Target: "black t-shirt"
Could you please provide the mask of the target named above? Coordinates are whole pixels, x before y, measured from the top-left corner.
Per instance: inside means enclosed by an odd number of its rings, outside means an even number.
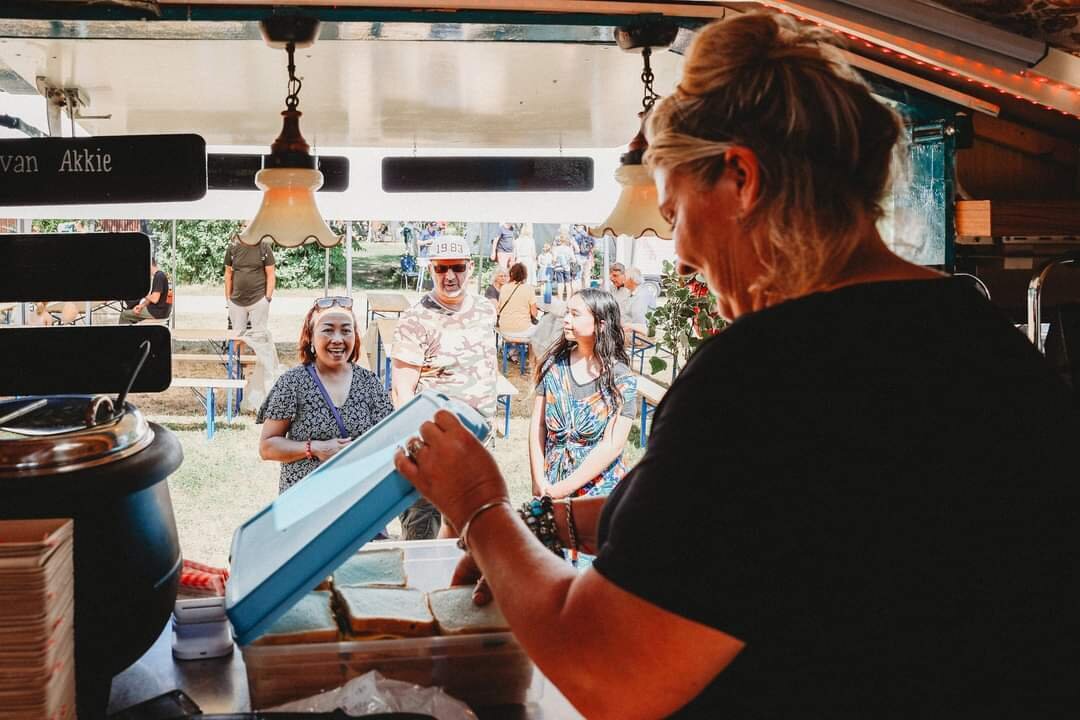
[[[678,717],[809,718],[1076,717],[1080,709],[1080,622],[1080,498],[1070,393],[1022,334],[970,287],[949,279],[859,285],[795,300],[743,317],[699,349],[657,409],[646,455],[611,495],[601,519],[596,569],[611,582],[658,606],[737,637],[748,645]]]
[[[158,269],[153,276],[151,290],[150,294],[159,293],[158,301],[153,303],[149,303],[147,307],[152,317],[159,319],[167,317],[169,313],[168,294],[168,281],[164,272]]]

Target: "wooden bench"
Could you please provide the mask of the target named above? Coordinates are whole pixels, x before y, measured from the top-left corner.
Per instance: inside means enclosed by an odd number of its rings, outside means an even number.
[[[171,358],[175,362],[212,362],[226,366],[226,361],[218,356],[207,353],[174,353]],[[247,366],[254,365],[257,361],[256,355],[240,355],[235,360],[243,366]]]
[[[496,389],[497,397],[497,404],[502,404],[504,411],[504,438],[509,437],[510,425],[510,418],[511,398],[519,393],[516,387],[503,375],[500,373],[497,377]]]
[[[647,419],[650,405],[654,407],[658,405],[666,392],[666,388],[645,376],[635,373],[637,384],[637,392],[641,399],[640,435],[643,448],[647,441]]]
[[[627,348],[630,358],[630,368],[636,358],[639,362],[638,373],[643,373],[646,351],[653,349],[655,354],[663,353],[669,356],[672,360],[673,379],[678,373],[678,356],[662,345],[658,338],[648,336],[633,329],[630,334],[630,340]]]
[[[170,387],[185,387],[191,389],[204,400],[206,410],[207,438],[212,439],[215,432],[216,411],[215,394],[215,389],[236,390],[243,390],[247,383],[247,379],[173,377]],[[232,408],[230,403],[227,408],[227,421],[232,422]],[[199,389],[203,389],[205,393],[200,395]]]

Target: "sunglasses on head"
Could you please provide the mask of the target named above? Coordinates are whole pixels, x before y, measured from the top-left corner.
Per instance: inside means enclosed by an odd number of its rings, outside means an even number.
[[[317,298],[314,302],[315,307],[322,309],[328,309],[336,305],[344,309],[350,309],[354,306],[352,297],[336,296],[325,297]]]
[[[458,263],[454,264],[432,264],[432,271],[439,274],[443,274],[451,270],[456,273],[464,273],[467,269],[467,263]]]

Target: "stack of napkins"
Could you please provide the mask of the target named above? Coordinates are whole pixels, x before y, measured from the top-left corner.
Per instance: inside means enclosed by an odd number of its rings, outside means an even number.
[[[22,720],[29,718],[64,720],[75,716],[73,545],[73,523],[71,519],[0,520],[0,720]]]

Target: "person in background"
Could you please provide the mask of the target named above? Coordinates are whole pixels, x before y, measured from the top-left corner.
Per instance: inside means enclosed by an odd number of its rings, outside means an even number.
[[[552,266],[553,262],[552,247],[550,243],[545,243],[540,254],[537,257],[537,282],[545,284],[551,281],[552,277]]]
[[[417,240],[417,265],[419,269],[416,290],[420,291],[428,278],[430,261],[429,257],[430,249],[436,239],[442,234],[438,224],[434,221],[430,221],[425,224],[423,229],[419,234]]]
[[[536,395],[530,421],[529,452],[531,475],[534,494],[560,498],[570,496],[607,495],[628,472],[621,456],[636,412],[636,377],[630,372],[617,303],[606,291],[589,288],[577,292],[569,300],[563,322],[563,335],[537,363]]]
[[[619,262],[615,262],[610,265],[609,272],[609,277],[611,288],[609,291],[616,300],[619,305],[620,311],[623,318],[627,317],[630,294],[630,290],[626,287],[625,270],[625,266]]]
[[[650,308],[648,295],[642,291],[643,276],[639,268],[632,267],[625,271],[625,287],[630,294],[626,304],[627,311],[623,319],[623,326],[628,334],[635,332],[642,335],[647,335],[647,321],[646,314]]]
[[[514,223],[504,222],[500,226],[492,241],[491,260],[497,263],[500,268],[507,270],[514,260],[515,240]]]
[[[155,256],[151,256],[150,264],[151,286],[149,294],[137,301],[125,301],[127,307],[120,314],[117,324],[131,324],[150,319],[163,319],[169,316],[171,309],[171,305],[169,301],[169,282],[165,273],[159,269]]]
[[[578,224],[572,226],[571,232],[572,244],[576,257],[577,274],[576,279],[578,289],[590,287],[595,258],[595,240],[588,232],[586,226]]]
[[[525,223],[521,227],[514,244],[514,256],[512,264],[521,263],[526,271],[526,282],[530,285],[535,287],[536,280],[534,267],[536,259],[536,241],[533,235],[533,223]]]
[[[573,269],[575,258],[570,245],[570,240],[565,233],[560,233],[553,251],[553,280],[556,286],[555,293],[565,301],[572,292],[571,285],[574,276]]]
[[[497,314],[493,303],[467,292],[467,287],[473,265],[468,247],[458,238],[441,238],[431,247],[431,267],[436,287],[401,315],[396,328],[390,354],[392,358],[392,399],[395,407],[400,407],[422,390],[434,390],[465,402],[490,421],[495,417],[497,368],[494,328]],[[442,537],[453,536],[452,528],[442,525],[439,512],[424,498],[401,515],[403,539],[430,539],[441,533]]]
[[[485,290],[484,297],[492,302],[493,305],[497,305],[501,289],[509,279],[509,274],[507,270],[497,266],[492,276],[491,282]]]
[[[230,323],[233,331],[244,333],[250,320],[252,332],[267,331],[269,309],[275,287],[275,259],[270,241],[263,241],[253,246],[242,243],[238,233],[231,240],[226,251],[224,262],[224,285]]]
[[[356,364],[360,348],[352,297],[321,297],[316,300],[304,318],[298,342],[300,364],[283,373],[277,380],[256,415],[256,422],[263,424],[259,446],[260,458],[280,462],[279,492],[285,491],[392,412],[389,394],[374,374]]]
[[[496,304],[497,321],[496,328],[500,333],[514,337],[521,337],[532,334],[534,327],[533,323],[537,317],[538,311],[534,287],[527,283],[527,273],[524,263],[516,262],[509,269],[509,280],[501,287]]]
[[[1070,389],[1004,314],[969,285],[894,256],[877,230],[898,164],[908,158],[903,121],[848,64],[833,33],[780,13],[754,11],[698,28],[671,94],[656,103],[647,121],[645,163],[655,177],[661,214],[672,224],[680,274],[701,273],[730,327],[700,345],[656,409],[645,455],[609,497],[529,503],[530,525],[510,506],[506,484],[493,458],[450,413],[438,413],[395,459],[396,467],[460,529],[467,552],[452,582],[478,581],[474,597],[481,604],[495,597],[517,640],[548,679],[588,718],[1060,718],[1080,715],[1076,678],[1076,523],[1080,507],[1075,478],[1077,418]],[[593,567],[579,573],[555,554],[565,546],[599,550]]]
[[[418,252],[418,258],[428,259],[430,253],[430,249],[436,238],[440,236],[441,232],[437,223],[432,220],[425,225],[424,229],[420,234],[417,244]]]

